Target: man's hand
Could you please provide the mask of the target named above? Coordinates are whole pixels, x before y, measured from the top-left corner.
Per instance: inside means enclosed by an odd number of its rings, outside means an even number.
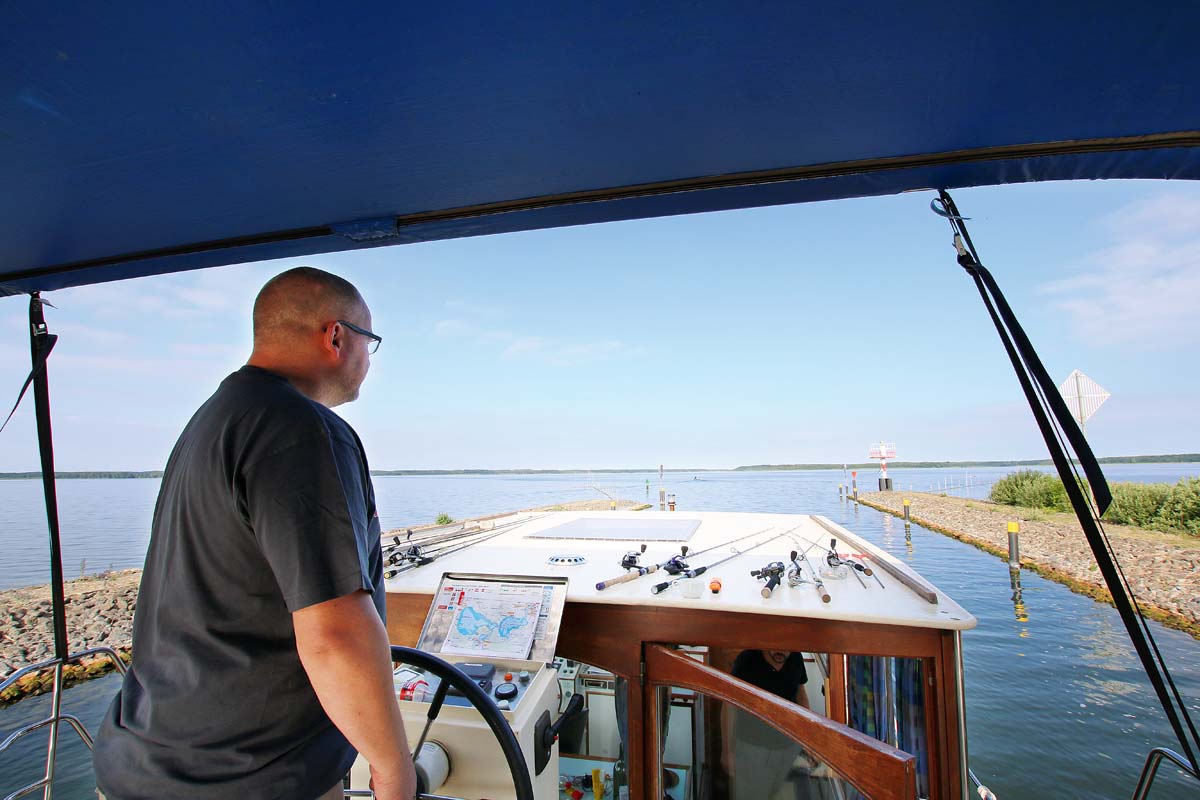
[[[402,766],[399,774],[390,773],[371,765],[371,776],[370,787],[374,791],[376,800],[412,800],[416,795],[417,785],[415,771],[411,762],[406,762]]]
[[[299,656],[321,705],[331,720],[370,764],[377,797],[381,800],[412,800],[416,790],[415,773],[392,681],[392,667],[386,631],[369,594],[360,591],[301,609],[292,614]]]

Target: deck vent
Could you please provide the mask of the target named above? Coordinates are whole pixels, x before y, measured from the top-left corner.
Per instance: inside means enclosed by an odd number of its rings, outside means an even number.
[[[578,566],[586,563],[587,559],[586,556],[579,554],[566,554],[562,555],[553,555],[548,558],[548,564],[558,566]]]

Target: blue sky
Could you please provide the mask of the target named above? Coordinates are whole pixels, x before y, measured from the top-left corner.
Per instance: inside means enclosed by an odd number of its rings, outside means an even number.
[[[744,464],[863,461],[871,441],[894,441],[903,460],[1038,458],[1046,455],[1010,368],[972,283],[954,262],[948,225],[929,211],[930,192],[539,231],[236,266],[52,292],[48,320],[61,339],[50,364],[58,469],[161,469],[178,432],[223,376],[243,364],[250,348],[250,310],[256,291],[270,275],[302,263],[340,273],[361,287],[384,341],[358,402],[338,409],[361,433],[374,468],[494,468],[731,467]],[[1111,181],[989,187],[955,192],[979,248],[1057,380],[1079,367],[1114,394],[1087,426],[1099,455],[1200,451],[1200,378],[1196,375],[1200,320],[1200,184]],[[0,298],[0,400],[8,410],[28,369],[25,298]],[[0,472],[38,468],[30,400],[0,437]]]

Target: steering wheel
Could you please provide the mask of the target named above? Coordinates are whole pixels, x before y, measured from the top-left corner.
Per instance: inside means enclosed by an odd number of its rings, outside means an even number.
[[[429,721],[435,720],[440,711],[447,688],[451,686],[458,690],[480,714],[496,738],[504,754],[516,791],[516,800],[534,800],[533,788],[526,761],[516,736],[493,700],[472,680],[456,667],[443,659],[413,648],[393,645],[390,650],[393,663],[402,663],[417,667],[435,675],[440,679],[440,684],[429,712]]]

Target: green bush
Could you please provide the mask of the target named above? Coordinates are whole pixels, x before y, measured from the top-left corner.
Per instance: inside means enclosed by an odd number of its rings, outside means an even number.
[[[1161,511],[1172,491],[1170,484],[1147,484],[1122,482],[1109,485],[1114,499],[1104,516],[1105,521],[1145,528],[1157,528]]]
[[[1200,478],[1184,478],[1174,485],[1165,484],[1119,483],[1110,484],[1114,500],[1104,515],[1105,521],[1147,529],[1200,536]],[[1070,511],[1071,507],[1061,480],[1054,476],[1035,470],[1021,470],[1005,477],[994,485],[989,499],[995,503],[1056,511]]]
[[[1070,504],[1060,479],[1037,470],[1019,470],[998,481],[992,488],[989,499],[995,503],[1061,511],[1069,510]]]
[[[445,513],[441,513],[437,518],[435,524],[440,525],[446,525],[454,523],[455,521],[451,516]]]
[[[1173,486],[1158,516],[1158,521],[1162,526],[1184,531],[1195,536],[1200,536],[1200,478],[1184,478]]]

